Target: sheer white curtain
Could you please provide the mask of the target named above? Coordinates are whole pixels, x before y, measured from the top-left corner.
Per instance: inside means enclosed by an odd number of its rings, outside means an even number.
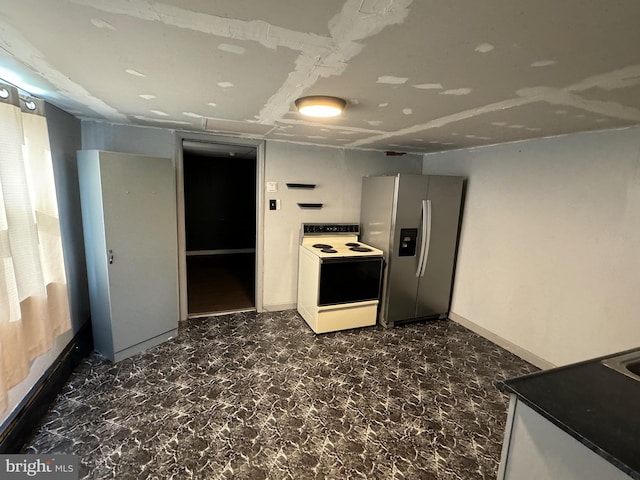
[[[0,83],[0,412],[7,408],[7,391],[28,376],[31,361],[52,347],[56,336],[68,330],[70,325],[67,285],[63,263],[61,239],[47,126],[41,101],[34,99],[21,99],[16,88]]]

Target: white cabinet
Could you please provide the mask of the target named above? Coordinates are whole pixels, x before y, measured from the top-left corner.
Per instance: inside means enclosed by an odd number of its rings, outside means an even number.
[[[632,480],[629,476],[571,436],[534,411],[512,394],[498,478],[502,480]]]
[[[171,159],[150,157],[92,150],[78,151],[78,167],[91,306],[92,324],[95,350],[113,361],[118,361],[156,345],[176,335],[179,317],[178,300],[178,262],[175,170]]]

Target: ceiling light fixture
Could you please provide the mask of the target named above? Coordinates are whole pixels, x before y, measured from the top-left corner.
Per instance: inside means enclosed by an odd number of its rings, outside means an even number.
[[[333,117],[341,114],[346,105],[346,101],[340,98],[329,96],[308,96],[296,99],[295,104],[299,112],[304,115],[316,117]]]

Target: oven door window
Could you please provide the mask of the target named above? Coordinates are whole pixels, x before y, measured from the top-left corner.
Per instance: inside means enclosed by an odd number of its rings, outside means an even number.
[[[356,258],[323,259],[321,263],[319,296],[318,305],[322,306],[366,301],[379,299],[383,261],[381,257],[360,257]]]

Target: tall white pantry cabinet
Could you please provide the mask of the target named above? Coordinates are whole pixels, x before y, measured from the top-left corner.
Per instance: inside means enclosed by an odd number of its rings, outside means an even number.
[[[150,157],[94,150],[78,151],[78,169],[94,342],[95,351],[116,362],[156,345],[177,334],[179,315],[176,185],[175,170],[171,159]]]

